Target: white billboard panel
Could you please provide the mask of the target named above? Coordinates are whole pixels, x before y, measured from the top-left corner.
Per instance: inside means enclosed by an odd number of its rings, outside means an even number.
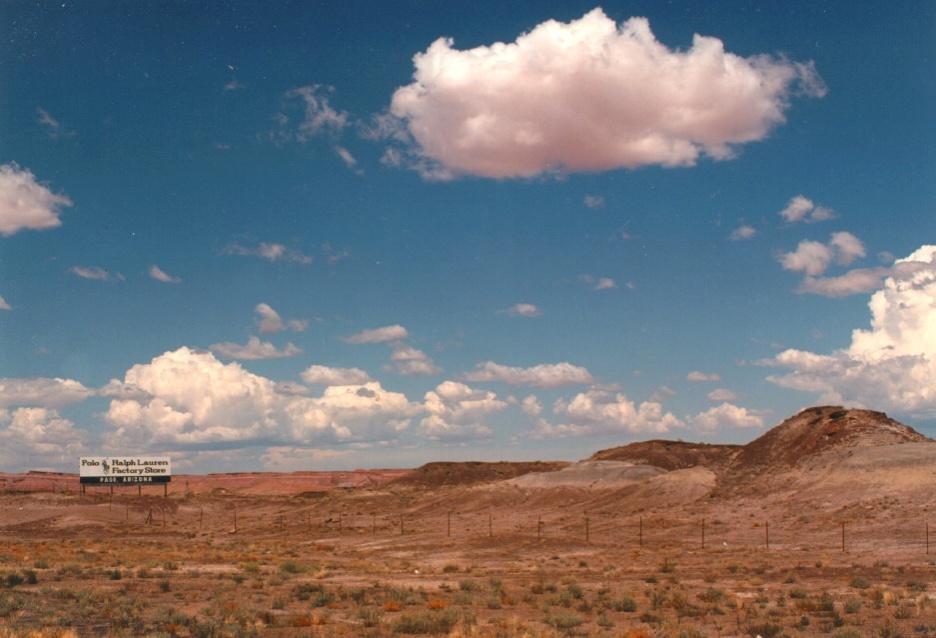
[[[79,462],[79,476],[81,484],[123,484],[168,483],[171,479],[171,465],[169,457],[113,456],[106,457],[80,457]]]

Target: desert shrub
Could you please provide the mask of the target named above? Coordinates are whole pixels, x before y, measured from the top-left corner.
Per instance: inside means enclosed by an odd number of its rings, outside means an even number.
[[[857,589],[867,589],[871,587],[871,583],[868,579],[860,575],[857,575],[852,578],[850,582],[850,586]]]
[[[440,611],[423,611],[400,615],[392,624],[392,629],[397,633],[413,635],[418,634],[444,634],[452,631],[459,622],[459,614],[456,610],[447,609]]]
[[[894,617],[897,619],[908,619],[914,616],[915,611],[913,607],[909,605],[901,605],[894,611]]]
[[[25,578],[21,574],[13,573],[7,573],[3,579],[3,582],[6,587],[11,589],[25,582]]]
[[[443,566],[443,573],[457,573],[460,571],[460,567],[456,564],[450,563]]]
[[[382,615],[378,609],[368,607],[359,610],[357,613],[357,617],[365,628],[373,628],[379,626],[381,622]]]
[[[851,598],[844,602],[844,610],[848,613],[857,613],[861,610],[862,604],[861,600],[857,598]]]
[[[637,603],[635,599],[629,596],[625,595],[611,601],[611,608],[618,612],[633,612],[637,610]]]
[[[545,621],[546,624],[560,631],[569,631],[581,625],[585,622],[583,618],[573,612],[562,610],[547,614]]]
[[[279,566],[280,571],[286,574],[299,574],[307,571],[306,567],[297,561],[292,559],[288,559],[281,562]]]
[[[614,622],[610,619],[603,613],[599,613],[596,620],[596,624],[603,629],[609,629],[614,626]]]

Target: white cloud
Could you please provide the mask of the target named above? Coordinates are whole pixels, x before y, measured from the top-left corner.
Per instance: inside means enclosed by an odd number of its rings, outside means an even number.
[[[792,90],[821,97],[826,90],[811,63],[801,64],[763,54],[745,59],[726,51],[719,39],[696,35],[690,50],[672,50],[656,40],[646,18],[633,18],[619,26],[598,8],[567,25],[550,19],[510,43],[498,43],[465,51],[455,50],[451,39],[441,38],[414,58],[414,82],[395,91],[389,111],[403,121],[418,148],[396,152],[396,163],[408,163],[428,177],[443,178],[466,174],[496,178],[523,177],[560,171],[598,171],[647,165],[690,166],[703,154],[719,160],[732,157],[736,145],[764,139],[775,126],[782,124]]]
[[[339,133],[348,124],[348,115],[343,111],[336,111],[330,104],[326,94],[334,90],[330,87],[323,87],[319,85],[309,85],[290,90],[284,96],[289,100],[299,100],[303,108],[303,117],[297,126],[292,124],[287,118],[280,121],[284,124],[279,133],[282,137],[304,143],[324,133],[335,134]]]
[[[542,407],[538,398],[534,395],[530,395],[523,399],[521,406],[523,413],[535,417],[540,415],[542,411]]]
[[[687,375],[686,380],[692,382],[716,382],[721,380],[720,374],[714,373],[708,373],[700,371],[692,371]]]
[[[866,253],[863,243],[856,237],[850,233],[842,231],[832,234],[829,245],[834,252],[836,263],[847,266],[851,264],[855,259],[865,257]]]
[[[585,195],[584,202],[585,206],[591,209],[597,209],[604,208],[605,204],[605,199],[601,196]]]
[[[820,289],[822,285],[811,281],[811,279],[822,275],[833,261],[841,266],[849,266],[857,259],[865,256],[865,248],[861,240],[845,231],[832,234],[828,244],[810,240],[802,240],[793,252],[780,254],[779,259],[783,269],[806,274],[805,293]],[[828,286],[830,290],[836,287],[845,288],[854,287],[859,279],[866,285],[869,280],[869,273],[865,271],[856,273],[848,277],[848,281],[838,282],[829,282]]]
[[[881,267],[870,269],[854,269],[842,275],[834,277],[805,277],[796,292],[814,294],[830,297],[840,297],[871,292],[882,287],[886,278],[891,277],[902,278],[910,275],[919,270],[924,270],[928,268],[928,264],[914,261],[902,261],[890,267]]]
[[[707,398],[712,401],[725,402],[735,401],[741,398],[741,395],[729,389],[719,388],[708,393]]]
[[[342,338],[345,342],[357,344],[374,343],[379,343],[393,341],[400,341],[406,339],[409,335],[407,331],[403,326],[397,325],[393,325],[375,329],[362,331],[353,335]]]
[[[372,381],[367,372],[357,368],[335,368],[318,365],[313,365],[300,373],[300,376],[304,382],[315,385],[333,386],[340,385],[362,385]]]
[[[936,246],[922,246],[907,258],[896,261],[881,289],[872,295],[869,304],[871,315],[871,329],[853,331],[851,346],[828,355],[790,349],[761,364],[792,369],[791,373],[778,376],[768,376],[768,380],[783,387],[819,393],[823,402],[837,403],[914,415],[936,416],[936,311]]]
[[[308,264],[312,262],[312,258],[296,250],[289,248],[282,244],[266,242],[260,242],[256,248],[248,248],[235,243],[225,247],[221,254],[243,256],[256,256],[272,262],[280,261],[284,261],[301,264]]]
[[[61,209],[72,205],[72,201],[67,197],[55,194],[45,186],[36,181],[35,176],[27,169],[22,169],[14,163],[0,165],[0,235],[8,237],[22,230],[41,230],[59,227],[62,223],[60,219]]]
[[[745,408],[736,406],[726,402],[721,404],[695,416],[687,419],[687,427],[696,432],[711,433],[727,429],[747,429],[764,427],[764,422],[761,414],[749,411]]]
[[[600,278],[589,275],[582,275],[579,277],[580,281],[590,286],[593,291],[597,291],[615,289],[617,286],[616,282],[611,278],[607,277],[600,277]]]
[[[509,405],[500,399],[492,392],[475,390],[464,384],[452,381],[445,381],[424,396],[424,406],[429,415],[421,420],[419,425],[420,431],[432,440],[457,440],[490,438],[492,433],[486,422],[487,415],[504,409]]]
[[[8,302],[5,301],[1,295],[0,297],[0,310],[12,310],[12,306],[10,306]]]
[[[140,388],[148,398],[113,399],[104,417],[116,428],[108,438],[108,446],[115,449],[135,445],[139,448],[162,449],[166,447],[206,449],[223,445],[262,445],[316,446],[335,442],[395,438],[423,408],[408,401],[404,395],[384,390],[379,383],[373,382],[358,386],[333,386],[326,388],[321,398],[278,393],[278,385],[269,379],[248,372],[236,363],[223,364],[209,353],[199,353],[184,347],[161,355],[148,364],[137,364],[127,371],[123,384]]]
[[[38,117],[37,121],[45,130],[50,139],[57,139],[61,137],[74,137],[75,131],[70,131],[63,127],[60,121],[54,117],[44,109],[38,106],[37,111]]]
[[[503,311],[512,316],[525,317],[536,317],[541,316],[542,312],[538,307],[533,304],[525,303],[518,303],[513,306]]]
[[[150,277],[159,281],[167,283],[178,283],[182,281],[179,277],[171,276],[166,273],[155,264],[151,265],[148,272]]]
[[[400,374],[410,376],[431,376],[439,373],[442,370],[436,366],[431,358],[422,351],[403,343],[394,343],[390,368]]]
[[[285,322],[278,313],[268,304],[262,302],[256,305],[254,310],[259,316],[256,321],[257,326],[262,334],[273,334],[290,329],[297,332],[301,332],[308,328],[308,321],[293,319]]]
[[[210,350],[214,352],[219,356],[226,359],[247,360],[286,358],[299,355],[303,351],[290,342],[280,351],[271,342],[262,342],[257,336],[250,336],[246,345],[242,345],[231,342],[224,342],[210,345]]]
[[[112,272],[104,268],[96,266],[73,266],[69,272],[82,278],[103,281],[124,281],[125,277],[119,272]]]
[[[524,386],[546,389],[582,384],[590,384],[595,380],[586,368],[573,365],[567,362],[552,364],[542,364],[527,368],[503,366],[492,361],[488,361],[477,365],[475,370],[464,375],[464,380],[471,382],[503,382],[511,385]]]
[[[74,422],[60,416],[56,410],[39,407],[23,407],[15,410],[9,415],[0,414],[0,464],[6,471],[23,471],[31,469],[56,469],[64,467],[74,468],[80,455],[86,451],[85,443],[89,437],[87,433],[74,427]],[[8,420],[10,424],[2,428],[2,423]]]
[[[0,409],[16,406],[35,406],[59,409],[67,405],[80,402],[93,395],[94,391],[75,380],[58,378],[0,378]]]
[[[823,274],[833,259],[833,250],[822,243],[810,240],[805,240],[800,243],[795,251],[780,255],[781,266],[786,270],[805,273],[810,276],[815,276]]]
[[[742,225],[733,230],[729,237],[729,241],[741,241],[753,238],[757,232],[754,228],[748,225]]]
[[[779,212],[780,216],[790,223],[804,222],[809,223],[830,220],[836,217],[835,213],[830,209],[822,206],[818,206],[811,200],[801,195],[797,195],[790,200],[785,209]]]
[[[545,419],[540,419],[532,435],[536,438],[575,436],[593,436],[628,433],[653,434],[665,433],[681,426],[680,420],[669,412],[664,413],[662,406],[659,402],[649,401],[637,405],[623,394],[601,389],[594,388],[578,394],[569,401],[562,399],[556,401],[553,412],[564,421],[558,425],[549,424]]]

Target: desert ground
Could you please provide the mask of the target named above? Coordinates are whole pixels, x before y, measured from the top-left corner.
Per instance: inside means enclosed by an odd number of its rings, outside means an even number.
[[[586,460],[564,463],[431,463],[415,470],[230,474],[173,477],[165,496],[163,486],[79,489],[77,475],[40,473],[0,474],[0,636],[571,636],[779,636],[884,637],[936,635],[936,443],[877,412],[826,406],[804,410],[743,447],[652,440],[601,451]]]

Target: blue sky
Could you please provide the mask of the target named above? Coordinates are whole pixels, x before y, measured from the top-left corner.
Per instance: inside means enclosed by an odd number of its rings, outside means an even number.
[[[81,454],[156,453],[171,455],[178,472],[413,467],[432,460],[577,459],[603,448],[651,438],[744,443],[809,404],[836,403],[882,410],[930,435],[936,434],[936,221],[934,206],[933,62],[936,10],[931,3],[620,2],[601,5],[566,1],[503,3],[350,3],[8,2],[0,12],[0,470],[74,469]]]

